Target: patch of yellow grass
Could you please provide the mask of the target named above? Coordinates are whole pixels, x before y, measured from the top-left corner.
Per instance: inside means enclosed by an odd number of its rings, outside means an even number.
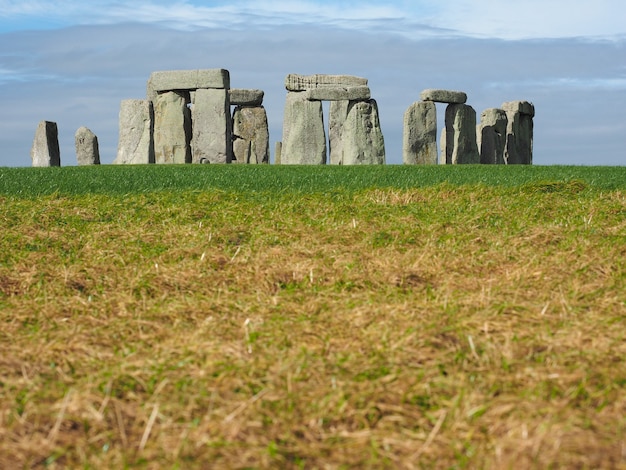
[[[626,364],[624,276],[626,204],[622,193],[589,194],[444,187],[425,189],[372,191],[330,198],[319,195],[268,198],[215,192],[114,199],[95,197],[9,201],[1,214],[14,222],[5,228],[0,273],[0,467],[281,468],[626,468]]]

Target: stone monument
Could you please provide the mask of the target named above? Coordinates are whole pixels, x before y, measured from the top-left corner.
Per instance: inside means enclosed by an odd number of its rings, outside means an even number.
[[[42,121],[38,125],[31,150],[32,167],[44,167],[61,166],[58,136],[58,128],[56,122]]]

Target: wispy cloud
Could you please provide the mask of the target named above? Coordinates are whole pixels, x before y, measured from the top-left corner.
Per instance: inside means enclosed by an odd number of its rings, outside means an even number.
[[[29,23],[31,27],[44,26],[65,26],[77,24],[116,24],[122,22],[157,23],[168,28],[180,30],[193,30],[216,27],[237,28],[306,24],[327,25],[349,29],[370,29],[374,26],[407,36],[418,36],[426,30],[431,36],[435,30],[444,35],[456,35],[489,38],[514,39],[570,37],[603,37],[626,36],[626,4],[621,0],[598,0],[572,5],[571,0],[526,0],[522,2],[503,2],[499,0],[448,0],[444,2],[432,0],[363,0],[359,2],[303,1],[256,1],[246,0],[236,1],[199,2],[191,0],[170,1],[156,0],[141,0],[131,3],[94,0],[87,2],[75,0],[63,0],[55,2],[28,0],[22,1],[0,0],[0,27],[11,31],[11,22]],[[416,28],[418,24],[427,28]]]
[[[513,81],[493,81],[485,84],[485,88],[500,89],[540,89],[544,88],[553,90],[568,91],[568,92],[580,90],[589,91],[597,90],[616,91],[626,91],[626,77],[596,77],[590,78],[568,77],[548,77],[540,79]]]

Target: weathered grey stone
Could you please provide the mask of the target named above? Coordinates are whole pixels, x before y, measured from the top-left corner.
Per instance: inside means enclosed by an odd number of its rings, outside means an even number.
[[[230,78],[229,71],[224,69],[201,69],[199,70],[156,71],[152,73],[147,84],[147,95],[148,99],[154,102],[158,93],[170,91],[189,91],[202,88],[207,89],[230,89]]]
[[[342,134],[342,155],[340,164],[346,165],[365,164],[385,164],[385,149],[384,140],[380,125],[377,104],[375,100],[350,102],[347,116],[343,125]]]
[[[197,89],[195,96],[195,101],[192,112],[193,129],[192,150],[192,162],[197,163],[230,163],[232,159],[232,123],[228,90],[222,89]]]
[[[58,137],[58,128],[56,122],[45,121],[41,121],[38,125],[31,150],[32,167],[45,167],[60,166],[60,153]]]
[[[99,165],[100,161],[99,148],[97,136],[89,129],[85,127],[80,127],[75,134],[75,144],[77,160],[78,165]]]
[[[444,165],[446,164],[446,157],[447,131],[444,125],[444,129],[442,129],[440,137],[440,145],[439,164]]]
[[[264,94],[263,90],[251,89],[230,89],[229,94],[230,104],[234,106],[261,106],[263,102]]]
[[[233,118],[233,163],[265,164],[269,163],[269,137],[268,124],[266,110],[262,106],[258,107],[244,107],[240,106],[234,109]]]
[[[284,117],[281,164],[326,164],[326,140],[323,117],[322,103],[318,101],[310,101],[306,99],[306,92],[288,92],[286,99]]]
[[[152,102],[145,100],[139,100],[131,99],[121,101],[119,116],[119,136],[117,156],[113,163],[116,164],[142,164],[155,163],[154,152],[153,134],[154,114]]]
[[[403,163],[412,165],[417,164],[437,164],[437,122],[436,105],[432,102],[416,102],[409,107],[405,113],[404,118],[403,145]]]
[[[189,99],[188,93],[173,91],[159,94],[154,105],[154,150],[156,163],[169,163],[182,164],[191,162],[191,113],[188,107]]]
[[[480,153],[480,164],[504,164],[504,154],[506,139],[506,133],[508,121],[506,113],[503,109],[491,108],[481,112],[481,121],[477,128],[477,143]]]
[[[506,102],[502,104],[502,109],[509,113],[513,113],[518,112],[521,114],[527,115],[533,117],[535,116],[535,109],[533,104],[527,101],[509,101],[511,102]]]
[[[534,106],[530,109],[522,102],[503,103],[503,109],[507,110],[506,112],[508,120],[504,158],[506,164],[532,164],[533,150],[533,125]]]
[[[345,87],[334,86],[330,87],[312,88],[306,91],[308,100],[331,101],[352,101],[369,100],[371,97],[371,92],[369,87],[365,86]]]
[[[343,136],[342,138],[343,127],[347,117],[350,104],[350,101],[331,101],[329,113],[329,160],[332,165],[342,164],[343,160]]]
[[[305,91],[313,88],[328,87],[352,87],[367,86],[368,80],[364,78],[346,75],[331,75],[319,74],[306,76],[295,74],[290,74],[286,77],[285,86],[288,91]]]
[[[279,165],[281,164],[282,147],[282,143],[283,142],[279,141],[275,143],[274,163],[274,164]]]
[[[445,119],[446,127],[446,164],[476,164],[480,163],[480,156],[478,150],[476,136],[476,112],[471,106],[463,104],[451,104],[447,106]]]
[[[466,93],[460,91],[456,91],[435,89],[427,89],[421,92],[420,96],[423,101],[429,101],[452,104],[463,104],[467,102],[467,97]]]

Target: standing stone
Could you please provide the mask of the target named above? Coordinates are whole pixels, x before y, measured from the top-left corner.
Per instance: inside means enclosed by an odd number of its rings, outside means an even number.
[[[445,122],[446,128],[446,164],[476,164],[480,163],[480,156],[478,151],[476,135],[476,112],[471,106],[463,104],[449,104],[446,110]]]
[[[191,113],[188,107],[189,97],[186,92],[171,92],[159,94],[154,105],[154,117],[155,121],[154,134],[155,163],[167,163],[182,164],[191,162]]]
[[[434,102],[416,102],[407,109],[404,116],[403,149],[403,160],[404,164],[437,164],[437,122],[436,107]]]
[[[97,136],[89,129],[85,127],[80,127],[75,134],[75,142],[77,161],[79,166],[86,165],[100,165],[100,160],[99,149]]]
[[[193,125],[193,163],[230,163],[232,159],[232,120],[230,114],[230,105],[228,89],[197,89],[195,95],[192,115]]]
[[[477,128],[477,144],[480,151],[480,164],[504,164],[504,152],[505,148],[508,119],[505,111],[501,109],[491,108],[481,112],[481,121]]]
[[[282,144],[282,141],[277,141],[275,144],[274,163],[274,164],[279,165],[281,164]]]
[[[343,160],[343,127],[347,117],[350,103],[349,101],[333,101],[330,103],[329,116],[329,160],[332,165],[342,164]]]
[[[261,106],[255,107],[245,107],[239,106],[235,108],[233,115],[233,163],[265,164],[269,163],[269,136],[267,116],[265,108]]]
[[[312,164],[317,165],[326,163],[326,137],[324,127],[322,104],[320,101],[307,101],[305,92],[288,92],[285,105],[282,146],[281,164]]]
[[[385,151],[384,140],[380,126],[377,103],[374,99],[366,101],[350,102],[348,109],[348,113],[342,129],[342,156],[340,164],[346,165],[365,164],[385,164]]]
[[[58,128],[56,122],[45,121],[41,121],[38,125],[31,150],[32,167],[45,167],[60,166],[60,151],[58,137]]]
[[[533,146],[533,118],[535,114],[534,106],[530,103],[526,101],[514,101],[503,103],[502,108],[507,113],[508,122],[506,136],[506,142],[504,158],[507,164],[532,164]]]
[[[440,145],[439,164],[444,165],[447,163],[446,161],[446,157],[447,149],[446,151],[447,137],[447,131],[445,127],[442,130],[440,137]]]
[[[121,102],[119,117],[119,138],[117,156],[113,164],[146,164],[155,162],[154,149],[153,134],[154,112],[152,102],[145,100],[128,99]]]

